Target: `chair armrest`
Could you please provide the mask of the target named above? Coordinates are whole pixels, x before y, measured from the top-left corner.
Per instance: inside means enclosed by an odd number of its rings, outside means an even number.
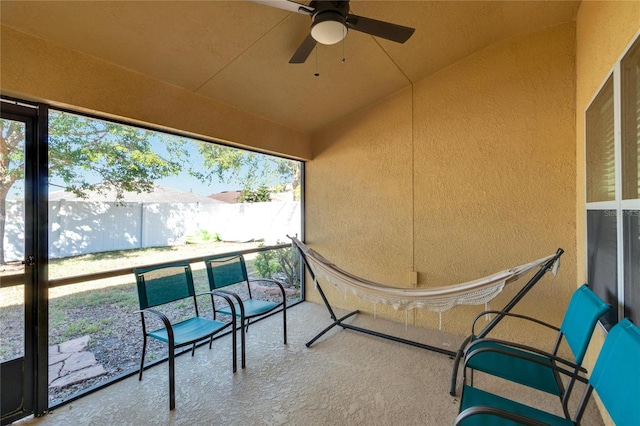
[[[585,373],[588,371],[583,367],[563,358],[532,347],[496,339],[484,338],[475,341],[469,344],[465,349],[466,354],[463,367],[466,368],[469,361],[475,356],[484,352],[492,352],[504,354],[513,357],[540,364],[573,378],[584,383],[588,383],[587,379],[579,375],[579,373]],[[520,352],[514,352],[498,347],[487,346],[473,349],[474,345],[479,344],[484,342],[489,342],[499,344],[509,348],[513,348],[518,349],[547,358],[552,362],[547,362]],[[567,369],[554,363],[554,362],[565,366],[574,370],[572,371]]]
[[[561,331],[558,327],[534,318],[522,315],[504,311],[494,310],[488,310],[483,312],[482,312],[475,317],[472,324],[471,333],[472,336],[475,336],[475,326],[478,319],[485,315],[490,314],[494,314],[506,316],[526,320],[541,325],[554,330],[555,331]]]
[[[240,309],[240,315],[243,320],[245,316],[244,304],[240,296],[235,293],[231,291],[225,290],[217,290],[205,293],[206,294],[210,294],[219,296],[225,298],[229,304],[231,308],[234,318],[236,314],[235,307],[229,296],[235,298],[237,302]]]
[[[236,313],[235,306],[233,302],[229,296],[228,292],[219,290],[211,291],[204,294],[214,295],[222,298],[226,300],[229,306],[232,313],[232,319],[233,327],[235,330],[236,324]],[[243,308],[242,301],[240,299],[240,307],[243,312]],[[239,297],[232,292],[231,295],[236,296],[239,300]],[[241,314],[244,315],[244,313]]]
[[[286,294],[284,288],[284,286],[278,281],[273,279],[265,278],[260,278],[258,279],[252,279],[248,281],[250,282],[261,281],[270,282],[276,284],[280,289],[283,298],[286,302]]]
[[[142,310],[135,311],[135,313],[140,313],[144,317],[144,313],[150,313],[154,315],[159,318],[162,322],[164,326],[167,331],[167,337],[169,341],[171,346],[173,346],[174,338],[173,328],[171,323],[167,316],[161,312],[154,309],[147,308]]]
[[[480,405],[476,406],[470,407],[459,413],[455,420],[455,425],[459,424],[464,420],[475,415],[490,415],[510,420],[524,425],[539,426],[547,426],[546,423],[517,414],[493,407]]]

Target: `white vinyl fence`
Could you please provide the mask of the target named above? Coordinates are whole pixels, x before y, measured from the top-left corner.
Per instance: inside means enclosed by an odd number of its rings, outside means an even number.
[[[241,241],[264,240],[266,244],[288,241],[286,235],[301,234],[301,210],[299,202],[286,201],[278,202],[228,204],[200,203],[163,203],[64,201],[49,202],[49,258],[60,258],[90,253],[118,250],[184,244],[188,237],[195,235],[200,231],[207,231],[213,238],[216,234],[224,241]],[[8,201],[4,243],[6,261],[20,260],[24,258],[23,247],[24,235],[23,206],[21,202]]]

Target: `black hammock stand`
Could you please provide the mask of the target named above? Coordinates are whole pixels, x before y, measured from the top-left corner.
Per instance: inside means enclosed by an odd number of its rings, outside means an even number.
[[[454,362],[450,385],[450,394],[455,396],[455,390],[459,365],[465,348],[472,338],[483,338],[492,330],[535,285],[556,263],[564,252],[562,248],[558,249],[553,257],[546,261],[537,272],[513,297],[496,315],[476,336],[468,336],[457,351],[453,351],[406,339],[346,323],[345,320],[359,313],[358,309],[338,318],[336,315],[316,277],[314,272],[310,265],[305,253],[297,243],[295,238],[289,237],[298,251],[309,274],[314,283],[333,322],[305,344],[309,347],[332,328],[339,326],[343,329],[348,329],[428,350],[449,356]]]

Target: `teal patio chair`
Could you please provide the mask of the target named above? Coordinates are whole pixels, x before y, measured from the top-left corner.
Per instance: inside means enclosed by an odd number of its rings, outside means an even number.
[[[514,317],[557,331],[555,342],[550,352],[533,347],[487,337],[470,341],[464,352],[463,377],[466,378],[467,370],[471,370],[471,382],[473,386],[473,371],[476,370],[552,394],[560,398],[565,415],[569,417],[568,406],[568,396],[578,374],[587,372],[581,365],[593,332],[599,318],[611,308],[586,286],[582,285],[572,296],[560,328],[554,326],[536,319],[507,312],[507,317]],[[575,359],[566,359],[558,356],[558,351],[563,340],[565,340]],[[570,379],[565,388],[558,368],[565,369]],[[480,315],[474,321],[472,328],[472,336],[474,326]]]
[[[216,307],[213,295],[211,300],[214,305],[214,320],[216,313],[236,316],[240,318],[241,340],[241,358],[242,368],[245,368],[245,330],[248,330],[249,323],[253,320],[264,316],[281,307],[283,323],[283,336],[284,344],[287,345],[286,312],[286,295],[283,285],[275,280],[263,278],[249,280],[243,255],[217,255],[203,258],[206,267],[210,290],[229,295],[237,299],[233,310],[230,306]],[[259,282],[268,282],[277,286],[281,294],[281,302],[259,300],[253,297],[251,286],[251,282]],[[246,284],[246,289],[249,297],[242,297],[236,292],[220,289],[236,284]]]
[[[579,425],[592,392],[595,389],[603,405],[615,424],[619,426],[640,426],[640,363],[637,358],[640,353],[640,329],[625,318],[610,330],[603,345],[589,380],[579,376],[578,380],[587,384],[586,388],[572,418],[568,419],[490,393],[464,384],[461,398],[460,411],[455,421],[455,425],[471,426],[514,425]]]
[[[214,335],[220,333],[227,328],[232,329],[232,356],[233,372],[237,371],[236,336],[235,330],[236,326],[235,315],[232,316],[232,321],[227,323],[205,318],[199,316],[198,306],[193,281],[192,272],[188,262],[179,262],[146,268],[133,269],[136,279],[140,310],[136,312],[141,314],[143,338],[143,349],[140,363],[139,380],[142,380],[147,341],[148,336],[168,344],[170,409],[175,409],[175,349],[185,346],[192,346],[191,352],[193,357],[197,342],[208,340],[211,350]],[[163,327],[151,331],[147,330],[146,315],[151,315],[161,322]],[[230,312],[235,313],[233,302],[226,294],[218,294],[228,301]],[[183,311],[179,314],[169,315],[168,312],[174,312],[177,310]]]

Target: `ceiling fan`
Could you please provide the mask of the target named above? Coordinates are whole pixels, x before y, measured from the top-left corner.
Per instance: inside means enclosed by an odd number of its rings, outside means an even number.
[[[350,13],[349,0],[331,1],[312,0],[308,5],[301,4],[291,0],[252,0],[255,2],[278,8],[311,16],[312,21],[309,34],[305,39],[291,58],[289,63],[304,63],[315,47],[317,43],[329,45],[334,44],[344,39],[349,29],[358,31],[400,43],[406,42],[414,32],[414,28],[399,25],[356,15]]]

